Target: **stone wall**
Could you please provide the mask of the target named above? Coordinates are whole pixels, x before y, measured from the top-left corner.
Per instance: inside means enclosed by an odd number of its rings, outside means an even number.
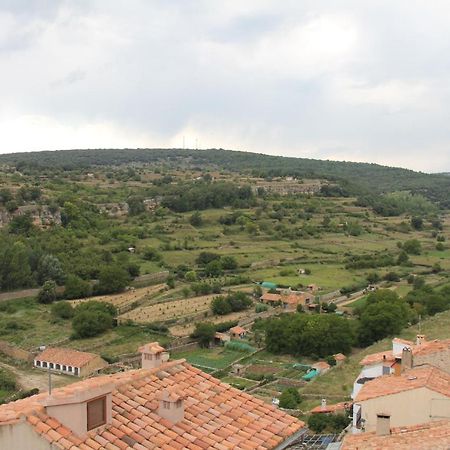
[[[19,348],[12,345],[5,341],[0,341],[0,352],[14,359],[28,362],[32,362],[34,358],[34,354],[25,350]]]

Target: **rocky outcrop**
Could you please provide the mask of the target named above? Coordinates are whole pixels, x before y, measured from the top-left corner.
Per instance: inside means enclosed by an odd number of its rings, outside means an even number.
[[[52,210],[46,205],[26,205],[18,207],[18,209],[11,213],[4,208],[0,208],[0,228],[8,225],[14,217],[28,214],[32,217],[34,225],[40,228],[45,228],[52,225],[61,225],[61,215],[60,210]]]

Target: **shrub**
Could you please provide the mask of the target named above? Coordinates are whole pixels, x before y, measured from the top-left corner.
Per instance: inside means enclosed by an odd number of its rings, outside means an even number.
[[[195,323],[195,328],[190,337],[197,339],[200,346],[205,348],[209,347],[210,343],[213,341],[216,330],[214,324],[207,322]]]
[[[129,281],[129,275],[127,271],[122,268],[118,266],[106,266],[100,271],[99,278],[99,282],[95,289],[97,293],[102,294],[110,294],[119,292],[124,290],[127,285]]]
[[[246,352],[250,353],[255,351],[256,349],[248,344],[244,342],[236,340],[232,341],[230,341],[225,344],[225,349],[230,350],[242,352]]]
[[[37,301],[40,303],[47,304],[54,302],[57,298],[56,289],[56,283],[53,281],[46,281],[43,286],[39,292],[37,297]]]
[[[67,320],[67,319],[71,319],[74,315],[74,309],[69,302],[64,301],[60,301],[53,304],[51,308],[51,313],[55,318],[59,318]]]
[[[75,275],[69,275],[66,280],[65,286],[64,297],[68,299],[72,299],[88,297],[91,295],[92,291],[91,285],[88,281],[84,280],[79,277]]]
[[[292,387],[285,389],[282,393],[279,399],[280,402],[279,405],[281,408],[292,409],[296,409],[301,401],[301,399],[300,395],[296,389]]]
[[[257,303],[255,306],[255,311],[256,313],[260,313],[268,310],[268,306],[265,304],[261,303]],[[301,306],[300,304],[299,306]]]

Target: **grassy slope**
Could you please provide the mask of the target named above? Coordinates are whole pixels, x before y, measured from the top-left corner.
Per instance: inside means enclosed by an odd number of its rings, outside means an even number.
[[[364,356],[391,348],[391,339],[386,338],[349,357],[347,361],[342,366],[335,368],[306,386],[300,391],[306,394],[319,394],[325,397],[330,396],[342,396],[349,395],[354,381],[361,368],[359,362]],[[450,338],[450,311],[447,311],[425,320],[421,323],[421,332],[425,334],[428,339],[445,339]],[[415,336],[419,333],[419,328],[417,324],[402,331],[399,337],[407,339],[414,340]],[[334,402],[334,398],[329,400]],[[321,401],[318,399],[317,404]]]

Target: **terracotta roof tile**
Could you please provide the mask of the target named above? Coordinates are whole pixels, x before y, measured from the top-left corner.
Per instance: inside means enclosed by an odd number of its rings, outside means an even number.
[[[103,428],[89,431],[88,436],[81,439],[55,419],[47,415],[43,402],[48,398],[46,393],[0,406],[0,426],[9,421],[19,420],[21,416],[27,416],[27,422],[44,438],[59,448],[69,450],[83,449],[94,450],[132,450],[189,448],[193,449],[214,448],[220,449],[239,448],[259,448],[276,446],[304,426],[302,422],[273,407],[204,373],[181,360],[164,363],[163,367],[151,370],[137,370],[89,379],[55,390],[53,394],[58,399],[72,398],[75,392],[101,386],[112,386],[112,423]],[[185,413],[184,419],[175,424],[157,415],[158,397],[165,392],[184,400]]]
[[[389,351],[380,352],[372,354],[367,355],[365,358],[360,361],[360,365],[364,365],[363,366],[375,364],[383,362],[391,362],[395,361],[395,357],[393,354],[392,350],[387,350]]]
[[[450,375],[440,369],[425,366],[406,371],[400,375],[389,375],[376,378],[365,383],[359,392],[355,400],[357,402],[388,395],[394,394],[408,390],[424,387],[450,397]]]
[[[49,348],[45,350],[35,357],[36,360],[40,360],[57,364],[65,365],[82,368],[94,359],[98,357],[98,355],[92,353],[82,352],[76,350],[65,348],[58,348]]]
[[[392,429],[390,435],[382,436],[378,436],[373,432],[350,435],[346,436],[340,450],[444,450],[450,449],[450,421],[436,421],[425,424]]]

